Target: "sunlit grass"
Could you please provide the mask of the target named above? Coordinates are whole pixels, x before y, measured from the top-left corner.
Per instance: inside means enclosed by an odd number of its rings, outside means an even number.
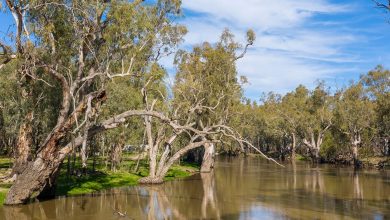
[[[98,162],[96,166],[96,171],[91,174],[83,175],[79,177],[73,175],[67,176],[65,167],[68,165],[65,163],[59,177],[56,192],[57,195],[77,195],[95,192],[98,191],[115,187],[119,187],[136,185],[139,179],[148,175],[148,165],[145,161],[141,161],[137,170],[135,172],[136,162],[137,161],[128,160],[121,162],[121,166],[118,171],[114,172],[109,170],[110,167]],[[199,170],[198,165],[187,163],[181,163],[183,164],[173,166],[168,172],[164,180],[167,181],[187,177]],[[76,168],[79,168],[80,164],[76,162]],[[91,166],[92,161],[89,161],[89,168]]]
[[[116,172],[111,171],[110,164],[105,164],[105,158],[95,158],[95,171],[91,171],[94,163],[92,157],[88,161],[88,170],[87,174],[79,173],[79,175],[67,175],[67,160],[62,164],[60,174],[57,180],[56,194],[57,196],[64,195],[68,196],[86,194],[95,192],[110,188],[136,185],[139,179],[148,175],[148,163],[144,160],[140,161],[138,169],[135,172],[137,161],[131,160],[134,155],[128,154],[123,154],[123,160],[120,167],[118,167]],[[187,163],[182,163],[179,165],[174,165],[168,172],[164,180],[168,181],[189,176],[193,173],[198,171],[199,169],[198,165]],[[4,173],[9,172],[12,165],[12,160],[9,158],[0,158],[0,171]],[[8,183],[0,183],[0,207],[3,203],[7,193],[12,184]],[[74,165],[74,169],[81,173],[81,163],[78,157],[74,162],[70,159],[70,164]]]

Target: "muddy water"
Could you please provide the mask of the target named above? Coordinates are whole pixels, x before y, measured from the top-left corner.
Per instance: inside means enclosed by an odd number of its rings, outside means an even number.
[[[40,202],[18,207],[6,207],[0,208],[0,219],[20,220],[35,219],[97,220],[116,219],[281,219],[390,219],[390,171],[365,170],[356,172],[352,169],[321,165],[317,167],[306,164],[289,165],[285,168],[281,168],[275,165],[256,158],[219,158],[214,173],[208,174],[198,174],[186,179],[175,181],[152,187],[143,186],[120,188],[106,191],[87,196],[60,198],[48,201]]]

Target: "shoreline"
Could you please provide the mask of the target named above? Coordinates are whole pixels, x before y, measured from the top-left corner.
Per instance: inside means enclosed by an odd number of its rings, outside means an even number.
[[[366,157],[361,159],[360,160],[361,164],[359,168],[362,169],[390,169],[390,157]],[[322,164],[326,164],[340,166],[345,166],[352,167],[355,165],[350,161],[343,160],[335,161],[331,161],[323,160],[319,163]],[[312,162],[311,158],[296,154],[295,162],[305,162],[312,163]],[[254,157],[258,157],[263,158],[262,156],[258,154],[249,153],[245,156]],[[291,158],[286,158],[286,159],[281,162],[291,162]],[[272,158],[274,159],[279,161],[279,158]]]
[[[148,174],[148,168],[142,165],[137,172],[130,172],[122,169],[115,172],[110,170],[98,169],[92,172],[78,176],[72,175],[68,177],[62,169],[57,181],[57,185],[55,191],[54,198],[60,197],[77,196],[85,195],[95,193],[104,190],[120,187],[134,186],[139,185],[138,180]],[[183,163],[172,166],[164,179],[164,182],[175,180],[191,176],[199,172],[199,166],[188,163]],[[7,193],[12,184],[0,181],[0,207],[3,206]],[[11,168],[4,168],[1,163],[1,175],[8,174]],[[5,161],[2,157],[0,161],[3,162]],[[6,161],[7,164],[10,164],[10,161]],[[63,167],[67,167],[65,163]]]
[[[141,185],[137,181],[148,174],[148,170],[145,164],[142,165],[137,172],[130,172],[122,169],[116,172],[103,169],[97,169],[92,172],[78,176],[73,175],[67,176],[63,170],[58,178],[58,182],[55,191],[54,198],[60,197],[79,196],[86,195],[113,188]],[[193,175],[199,173],[200,166],[188,163],[175,164],[169,171],[164,179],[164,182],[185,178]],[[360,169],[390,169],[390,157],[369,157],[361,159],[362,164]],[[10,183],[0,181],[0,207],[2,206],[8,191],[12,184]],[[4,158],[0,158],[1,175],[3,175],[10,171],[12,163],[11,161]],[[344,167],[353,167],[354,164],[323,161],[321,164],[326,164]],[[309,163],[311,162],[310,158],[306,158],[298,154],[295,161]],[[252,157],[257,157],[262,158],[261,155],[249,153],[245,156]],[[126,161],[124,168],[127,166],[133,161]],[[290,162],[290,160],[288,159],[283,162]]]

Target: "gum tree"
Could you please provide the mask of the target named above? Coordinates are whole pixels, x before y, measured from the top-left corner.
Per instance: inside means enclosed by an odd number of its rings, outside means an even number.
[[[312,155],[317,162],[320,161],[320,152],[321,148],[326,132],[328,132],[331,127],[333,123],[333,112],[334,106],[333,97],[330,96],[323,83],[320,83],[311,93],[307,98],[305,104],[303,114],[304,119],[300,121],[300,128],[303,138],[303,142],[309,149]]]
[[[242,94],[240,83],[237,75],[236,64],[237,60],[243,58],[249,46],[253,45],[255,38],[254,32],[250,29],[247,33],[247,41],[244,47],[234,41],[234,37],[229,30],[225,30],[222,34],[219,41],[214,46],[206,42],[201,45],[194,47],[192,52],[188,52],[182,51],[177,54],[176,59],[178,70],[176,77],[175,85],[173,89],[174,93],[174,102],[186,109],[194,103],[199,105],[196,110],[196,128],[201,130],[216,124],[222,124],[229,125],[230,117],[235,113],[236,107],[240,102]],[[201,168],[201,172],[210,172],[213,167],[215,150],[215,144],[212,143],[204,145],[204,154]],[[239,53],[240,49],[243,52]]]
[[[39,141],[39,148],[30,156],[31,160],[23,161],[23,167],[18,173],[17,177],[6,198],[6,204],[16,204],[23,203],[49,189],[53,186],[61,164],[66,156],[75,148],[80,146],[84,149],[90,137],[99,132],[116,127],[128,118],[140,112],[133,111],[112,116],[105,120],[98,120],[102,103],[108,98],[105,88],[108,81],[118,77],[139,77],[149,68],[151,61],[158,58],[157,54],[164,53],[177,44],[185,31],[182,27],[172,24],[171,19],[178,15],[180,5],[179,1],[161,0],[151,4],[146,4],[140,1],[18,1],[6,0],[7,9],[12,14],[15,21],[16,30],[13,37],[15,45],[11,46],[1,43],[1,75],[6,65],[15,63],[18,77],[27,81],[20,90],[25,90],[28,96],[40,97],[30,84],[38,82],[43,86],[52,88],[59,93],[54,97],[44,95],[41,99],[54,99],[53,106],[58,111],[54,113],[52,127]],[[26,104],[25,118],[32,118],[30,124],[34,124],[35,118],[29,116],[35,114],[31,106]],[[36,127],[30,129],[24,129],[22,136],[31,136]],[[27,141],[22,146],[29,146],[31,142]],[[28,139],[18,137],[22,140]]]
[[[339,98],[336,103],[335,115],[335,119],[336,127],[344,134],[348,136],[352,150],[353,160],[356,167],[359,163],[359,159],[358,148],[362,142],[362,137],[366,130],[373,127],[374,111],[374,105],[369,99],[361,82],[356,84],[351,84],[346,90],[341,93]]]

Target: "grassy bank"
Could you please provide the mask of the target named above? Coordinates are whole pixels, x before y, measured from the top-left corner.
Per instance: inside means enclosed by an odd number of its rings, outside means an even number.
[[[79,176],[81,177],[72,176],[68,177],[65,173],[59,176],[58,183],[56,190],[56,195],[77,195],[95,192],[101,190],[116,187],[129,186],[136,185],[138,180],[143,177],[147,175],[147,169],[143,167],[142,171],[136,172],[137,173],[121,170],[114,172],[106,170],[99,170],[91,174],[85,175]],[[165,178],[166,181],[187,177],[198,171],[198,169],[190,165],[176,165],[171,168],[168,172]]]
[[[96,158],[94,171],[90,170],[85,174],[67,175],[67,164],[66,162],[62,165],[60,174],[57,180],[56,195],[59,196],[68,196],[85,194],[111,188],[136,185],[138,180],[148,174],[148,165],[144,160],[139,164],[139,168],[135,172],[136,161],[130,160],[133,155],[125,155],[120,167],[118,168],[116,172],[110,170],[108,165],[104,162],[104,158]],[[199,167],[193,164],[181,163],[173,166],[168,172],[165,178],[166,181],[187,177],[199,171]],[[4,176],[10,173],[10,167],[12,167],[12,161],[8,158],[0,158],[0,175]],[[5,199],[6,194],[11,186],[9,183],[0,183],[0,205],[2,205]],[[77,158],[74,165],[75,170],[81,170],[81,164]],[[88,161],[88,167],[92,167],[93,161],[92,159]]]

